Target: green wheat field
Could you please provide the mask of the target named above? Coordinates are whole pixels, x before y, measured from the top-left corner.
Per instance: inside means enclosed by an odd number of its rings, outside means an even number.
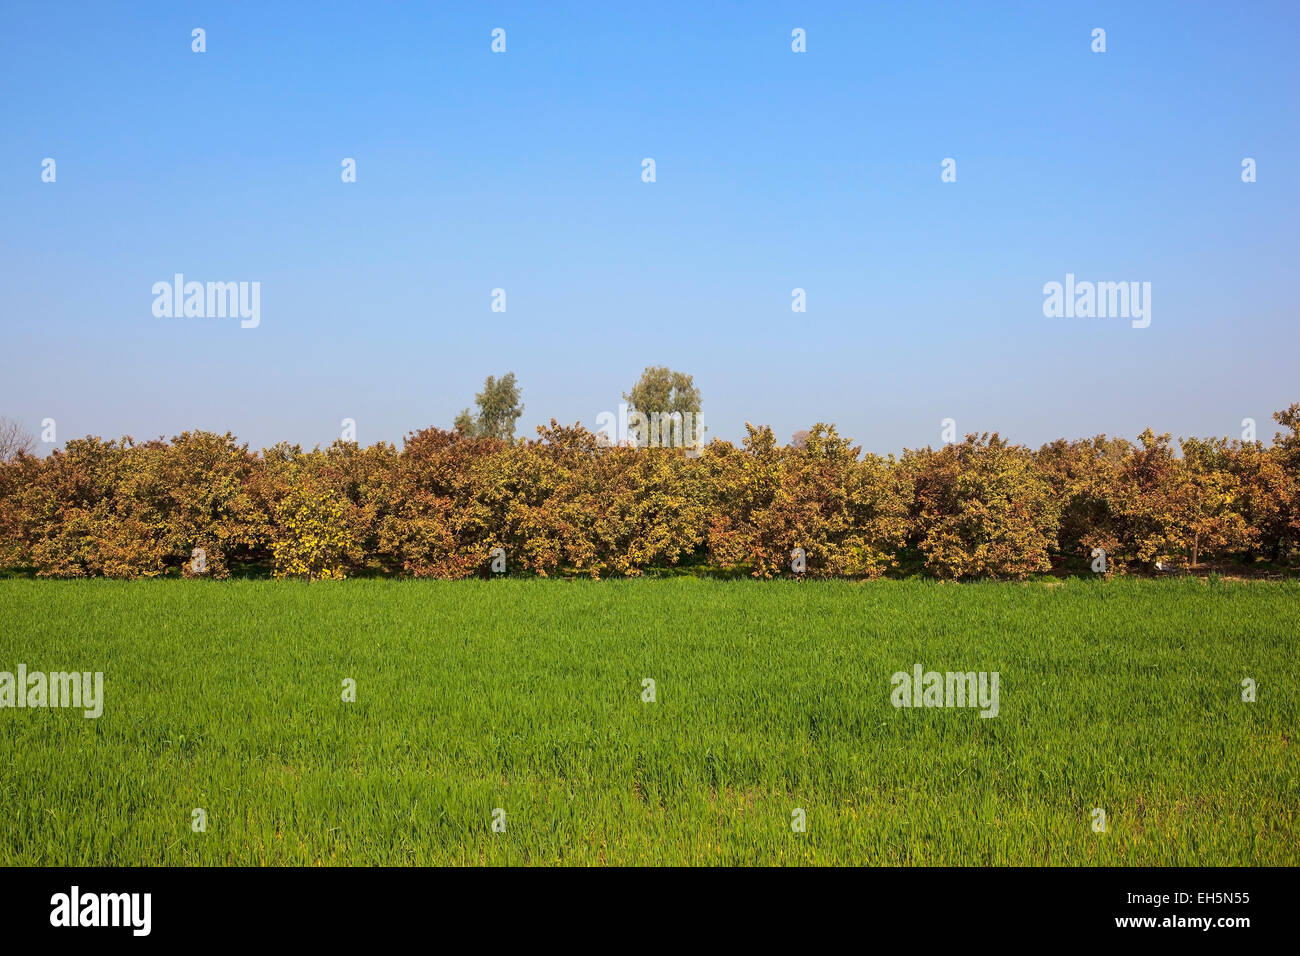
[[[924,581],[794,583],[683,579],[606,581],[86,582],[0,581],[0,671],[103,671],[104,715],[94,720],[73,709],[0,709],[0,862],[7,865],[740,864],[777,865],[1294,865],[1300,862],[1300,764],[1295,751],[1300,583],[1111,580],[947,585]],[[1000,672],[1000,714],[983,720],[976,709],[895,709],[889,677],[919,662],[927,670]],[[1242,679],[1256,680],[1258,700],[1242,702]],[[1094,832],[1094,807],[1106,811],[1106,832]],[[344,702],[344,679],[355,680],[356,701]],[[654,680],[655,702],[643,701],[644,679]],[[195,809],[205,810],[206,830],[194,831]],[[802,808],[806,832],[791,826]]]

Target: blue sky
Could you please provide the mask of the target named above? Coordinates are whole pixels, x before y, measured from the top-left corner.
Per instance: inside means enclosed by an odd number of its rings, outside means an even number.
[[[52,416],[62,440],[87,434],[149,438],[193,428],[232,431],[255,448],[284,440],[327,445],[351,417],[363,444],[450,422],[490,375],[514,370],[523,388],[522,435],[551,418],[593,426],[650,363],[694,374],[711,435],[738,440],[746,421],[771,424],[781,438],[822,419],[879,453],[940,442],[940,419],[955,418],[959,432],[993,430],[1027,444],[1102,433],[1238,434],[1244,416],[1271,438],[1271,412],[1300,399],[1296,274],[1300,6],[1292,3],[722,4],[51,4],[0,3],[0,284],[5,346],[0,349],[0,411],[35,432]],[[242,330],[237,319],[155,319],[151,285],[178,272],[196,281],[260,281],[261,326]],[[1066,276],[1152,283],[1151,320],[1044,318],[1042,286]],[[340,182],[342,158],[356,158],[357,183]],[[1241,182],[1242,158],[1257,160],[1258,182]],[[792,288],[806,289],[807,313],[790,311]],[[192,28],[206,29],[207,53],[191,52]],[[790,52],[793,28],[807,31],[807,53]],[[506,29],[507,53],[490,52],[494,27]],[[42,158],[57,160],[57,182],[41,182]],[[491,312],[491,289],[506,289],[507,312]],[[656,159],[657,182],[641,182],[642,158]],[[957,160],[957,182],[940,182],[944,158]],[[1106,29],[1106,53],[1090,51],[1093,28]]]

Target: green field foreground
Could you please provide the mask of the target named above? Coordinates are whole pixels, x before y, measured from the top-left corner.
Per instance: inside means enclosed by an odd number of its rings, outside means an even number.
[[[795,583],[678,579],[615,581],[78,582],[0,581],[0,671],[103,671],[105,706],[98,720],[72,709],[0,709],[0,863],[47,865],[689,864],[1230,865],[1300,864],[1297,660],[1300,584],[1117,580],[946,585],[923,581]],[[1000,714],[985,720],[975,709],[895,709],[889,677],[920,662],[926,670],[1000,672]],[[1242,702],[1242,678],[1258,682],[1258,701]],[[1093,808],[1105,809],[1107,832],[1093,832]],[[343,702],[343,679],[356,680],[356,702]],[[191,828],[195,808],[206,810],[206,832]],[[796,807],[806,812],[806,833],[791,828]],[[643,702],[643,679],[655,681],[656,702]],[[495,809],[504,810],[505,832],[492,831]]]

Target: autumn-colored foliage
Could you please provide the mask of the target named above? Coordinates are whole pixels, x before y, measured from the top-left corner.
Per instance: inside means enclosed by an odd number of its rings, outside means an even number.
[[[1049,553],[1056,547],[1060,508],[1050,486],[1028,449],[1011,445],[996,435],[968,436],[963,442],[946,445],[939,451],[906,452],[900,463],[901,470],[911,477],[914,488],[910,518],[910,540],[932,572],[943,578],[1002,577],[1019,578],[1050,569]]]
[[[944,578],[1018,578],[1087,560],[1095,549],[1105,549],[1113,573],[1189,567],[1211,560],[1290,562],[1300,549],[1300,407],[1299,403],[1273,416],[1283,428],[1272,445],[1223,439],[1172,439],[1147,430],[1135,442],[1104,437],[1051,443],[1035,451],[988,434],[886,458],[864,453],[829,425],[818,423],[794,445],[779,445],[770,428],[750,426],[740,447],[716,440],[703,449],[607,447],[585,428],[552,423],[527,442],[432,428],[410,434],[400,450],[385,442],[364,448],[343,440],[309,452],[285,443],[254,453],[231,436],[189,431],[167,442],[81,438],[42,459],[23,452],[0,464],[0,567],[26,568],[43,577],[227,576],[234,571],[322,579],[367,573],[448,579],[488,573],[493,548],[503,549],[510,571],[541,575],[632,576],[653,570],[704,567],[767,578],[792,574],[867,579],[919,570]],[[806,558],[792,570],[794,552]]]
[[[748,426],[743,452],[717,441],[706,448],[705,459],[710,474],[711,498],[708,550],[713,562],[735,567],[749,566],[755,576],[769,577],[790,571],[791,552],[798,547],[805,555],[808,575],[876,578],[896,564],[895,554],[905,539],[910,488],[907,477],[879,456],[860,457],[861,450],[839,436],[833,426],[817,423],[799,447],[777,445],[771,428]]]

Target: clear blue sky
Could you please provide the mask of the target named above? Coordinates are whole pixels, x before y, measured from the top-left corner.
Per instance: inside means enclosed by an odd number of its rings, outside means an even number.
[[[941,418],[1031,444],[1103,432],[1134,437],[1146,424],[1178,434],[1236,434],[1247,415],[1271,438],[1270,413],[1300,399],[1297,252],[1300,229],[1300,4],[1286,3],[727,4],[67,3],[0,3],[0,411],[37,432],[44,417],[58,421],[60,442],[89,433],[145,439],[194,427],[233,432],[256,448],[281,440],[328,444],[350,416],[363,444],[450,422],[490,373],[517,372],[526,405],[520,433],[551,418],[593,426],[650,363],[694,374],[711,435],[738,440],[746,420],[773,425],[781,439],[820,418],[877,452],[938,443]],[[261,282],[261,327],[241,330],[236,319],[155,319],[150,286],[179,272],[194,280]],[[1070,272],[1082,279],[1151,281],[1152,321],[1044,318],[1042,285]],[[807,289],[807,314],[791,313],[791,288]],[[790,52],[792,28],[807,30],[807,54]],[[340,182],[342,158],[357,159],[357,183]],[[1257,159],[1258,182],[1241,182],[1242,157]],[[957,159],[957,183],[940,183],[943,158]],[[508,312],[490,311],[492,288],[507,289]],[[191,28],[206,29],[207,53],[191,53]],[[492,28],[507,30],[507,53],[490,52]],[[1107,30],[1107,53],[1090,51],[1092,28]],[[657,160],[657,183],[641,182],[642,158]],[[57,160],[57,182],[41,183],[42,158]]]

